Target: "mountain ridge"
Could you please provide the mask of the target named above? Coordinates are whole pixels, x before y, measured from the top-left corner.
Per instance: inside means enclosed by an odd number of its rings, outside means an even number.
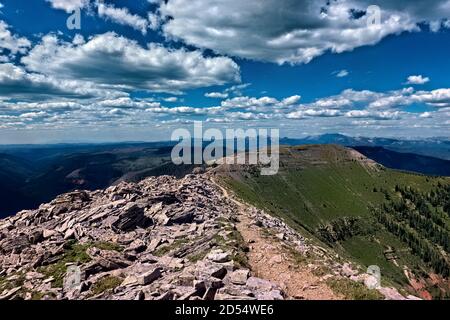
[[[23,211],[14,216],[0,220],[0,299],[112,299],[185,300],[238,299],[242,300],[321,299],[417,299],[412,296],[405,297],[392,287],[380,287],[376,290],[368,290],[363,283],[373,281],[373,277],[344,259],[338,259],[334,253],[311,242],[281,220],[236,199],[217,182],[215,170],[210,168],[207,173],[187,176],[181,179],[167,176],[147,178],[138,183],[122,182],[105,190],[89,191],[76,191],[62,195],[34,210]],[[283,269],[285,278],[271,272],[274,268]],[[267,262],[259,265],[261,258]]]
[[[393,151],[407,153],[412,153],[421,155],[434,157],[446,160],[450,160],[450,140],[444,137],[438,138],[440,137],[424,139],[407,139],[384,138],[375,137],[371,138],[365,137],[353,137],[340,134],[323,134],[325,135],[310,136],[303,138],[296,139],[288,138],[282,138],[280,143],[292,146],[310,144],[336,144],[347,147],[359,147],[363,146],[380,147]]]
[[[258,169],[250,170],[248,166],[236,165],[223,166],[216,169],[219,175],[223,177],[222,183],[235,192],[243,200],[282,219],[292,227],[308,237],[313,238],[355,262],[365,266],[378,265],[382,270],[385,280],[397,287],[427,299],[431,297],[440,298],[447,296],[450,289],[448,278],[448,251],[442,251],[441,246],[448,239],[450,222],[447,204],[450,192],[450,179],[443,177],[433,177],[387,169],[355,151],[335,145],[305,145],[303,146],[282,148],[280,154],[280,169],[278,174],[273,176],[261,176]],[[424,251],[413,244],[413,238],[424,245]],[[421,222],[431,220],[429,227]],[[442,235],[442,240],[435,237],[438,233]],[[432,262],[429,254],[433,255]]]

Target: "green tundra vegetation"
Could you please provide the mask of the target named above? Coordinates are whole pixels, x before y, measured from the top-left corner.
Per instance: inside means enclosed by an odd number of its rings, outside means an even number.
[[[250,171],[248,166],[236,166],[231,169],[223,170],[222,181],[242,199],[274,215],[282,218],[295,229],[314,240],[332,248],[343,257],[353,260],[362,266],[377,265],[381,268],[383,279],[386,283],[403,289],[410,282],[405,274],[405,269],[413,273],[419,279],[426,278],[432,271],[447,278],[450,269],[449,250],[450,218],[449,214],[450,192],[450,179],[443,177],[432,177],[387,169],[365,158],[352,150],[332,145],[283,147],[280,153],[280,172],[273,176],[263,176],[253,167]],[[438,296],[442,297],[442,290],[436,290]]]

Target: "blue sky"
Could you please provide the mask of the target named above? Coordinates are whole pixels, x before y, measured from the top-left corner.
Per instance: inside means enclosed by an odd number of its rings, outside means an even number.
[[[351,135],[413,138],[439,136],[448,137],[450,124],[450,64],[448,58],[450,51],[450,5],[445,0],[393,1],[337,0],[333,1],[289,0],[280,1],[196,0],[138,0],[134,1],[60,0],[0,0],[0,143],[28,143],[139,140],[146,141],[168,139],[173,129],[190,126],[193,120],[201,120],[209,127],[249,127],[280,128],[282,136],[296,137],[334,132]],[[68,30],[66,21],[79,7],[81,29]]]

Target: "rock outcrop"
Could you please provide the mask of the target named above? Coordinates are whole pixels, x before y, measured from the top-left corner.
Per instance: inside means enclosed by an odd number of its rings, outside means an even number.
[[[0,299],[148,299],[152,300],[189,299],[283,299],[283,292],[273,283],[252,276],[245,259],[246,245],[235,228],[234,224],[237,207],[233,202],[224,197],[219,189],[203,175],[190,175],[180,180],[166,176],[150,178],[136,184],[123,182],[106,190],[92,191],[76,191],[62,195],[35,210],[21,212],[0,222]]]

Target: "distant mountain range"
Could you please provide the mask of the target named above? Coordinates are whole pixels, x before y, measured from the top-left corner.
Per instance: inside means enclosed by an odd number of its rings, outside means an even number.
[[[0,148],[0,218],[24,209],[32,209],[62,193],[78,189],[95,190],[105,188],[122,180],[133,181],[138,181],[148,176],[171,175],[180,177],[193,170],[193,166],[175,166],[172,162],[170,156],[172,148],[163,143],[136,144],[81,145],[24,146],[15,146],[8,148],[4,146]]]
[[[170,157],[174,142],[164,142],[144,143],[135,142],[131,143],[101,144],[18,145],[0,146],[0,218],[15,213],[21,210],[34,208],[45,202],[49,201],[59,194],[78,189],[94,190],[104,188],[121,181],[138,181],[148,176],[167,175],[181,176],[193,170],[194,166],[174,166]],[[450,142],[444,139],[433,139],[420,141],[377,138],[353,138],[338,134],[328,134],[300,139],[282,139],[280,144],[289,145],[326,144],[335,144],[352,147],[373,160],[389,168],[418,172],[424,174],[450,176]]]

